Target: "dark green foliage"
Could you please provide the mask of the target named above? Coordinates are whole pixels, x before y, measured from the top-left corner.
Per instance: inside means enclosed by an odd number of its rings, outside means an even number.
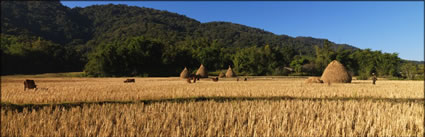
[[[400,76],[400,70],[399,70],[401,62],[401,59],[399,58],[397,53],[383,53],[380,51],[371,51],[370,49],[366,49],[364,50],[357,50],[352,53],[345,59],[348,63],[348,69],[352,71],[356,75],[360,75],[359,79],[368,79],[371,75],[372,73],[376,73],[378,77],[379,76]],[[346,51],[346,55],[350,52]]]
[[[322,48],[316,47],[316,55],[314,59],[310,56],[303,56],[297,55],[292,61],[290,66],[295,69],[295,72],[300,74],[307,75],[321,75],[324,70],[327,66],[332,60],[337,60],[341,62],[347,69],[351,74],[359,76],[358,79],[368,79],[372,73],[377,73],[378,76],[400,76],[399,70],[401,62],[401,60],[396,53],[391,54],[389,53],[383,53],[380,51],[371,51],[370,49],[360,50],[351,50],[339,48],[335,50],[331,49],[326,45]]]
[[[296,55],[290,64],[291,68],[292,67],[296,73],[301,73],[302,71],[302,69],[303,65],[307,64],[313,61],[311,60],[313,59],[308,59],[308,57],[306,56],[301,56],[297,55],[297,57]]]
[[[336,59],[336,53],[331,48],[328,41],[325,41],[324,44],[323,48],[319,48],[318,46],[315,46],[316,52],[316,60],[315,58],[316,69],[321,73],[324,71],[327,66],[331,61]]]
[[[336,50],[335,60],[337,60],[341,63],[344,64],[347,70],[352,73],[356,72],[358,70],[354,70],[356,69],[355,62],[356,64],[355,60],[351,57],[349,56],[354,52],[356,51],[352,50],[349,50],[345,49],[345,50],[341,48],[338,48],[337,52]]]
[[[297,51],[291,46],[285,46],[279,49],[281,53],[282,57],[282,60],[281,60],[284,66],[289,66],[293,59],[297,54]]]
[[[83,62],[80,59],[81,55],[79,55],[73,47],[61,46],[50,41],[44,40],[39,37],[39,38],[30,37],[28,38],[17,37],[8,35],[1,35],[1,41],[2,63],[2,75],[7,74],[18,74],[27,73],[31,74],[53,72],[63,72],[78,71],[83,66]]]
[[[401,65],[400,69],[402,77],[411,80],[416,80],[414,79],[424,80],[424,64],[417,64],[413,62],[406,62]]]
[[[1,19],[1,28],[2,34],[18,35],[39,36],[43,38],[59,44],[84,44],[91,36],[91,30],[90,23],[86,17],[64,6],[58,1],[2,1],[1,12],[2,10]]]
[[[73,10],[89,18],[92,23],[93,33],[93,37],[87,46],[95,46],[103,42],[111,42],[117,40],[122,40],[131,37],[144,35],[147,38],[161,39],[164,43],[169,44],[184,40],[186,36],[191,35],[196,28],[200,25],[200,22],[178,14],[147,8],[142,8],[134,6],[120,5],[114,5],[110,4],[108,5],[96,5],[83,8],[74,8]]]
[[[234,68],[237,74],[238,73],[248,75],[268,75],[277,74],[273,72],[275,71],[279,68],[283,68],[283,65],[281,61],[283,57],[282,56],[280,52],[276,49],[272,48],[268,45],[267,45],[263,47],[255,47],[255,46],[248,48],[242,49],[236,53],[234,57],[233,62],[235,66]]]
[[[258,58],[260,54],[257,47],[249,47],[251,48],[246,48],[239,51],[235,54],[233,61],[234,65],[235,65],[234,70],[236,73],[240,73],[239,75],[243,74],[244,71],[245,75],[254,75],[263,73],[264,74],[265,73],[263,67],[260,67],[257,63],[258,60],[259,62],[259,58]]]
[[[361,50],[355,51],[352,55],[351,53],[351,58],[354,60],[352,64],[354,69],[359,71],[355,74],[362,75],[369,75],[372,73],[377,73],[378,76],[397,76],[399,72],[400,62],[401,64],[400,59],[396,53],[391,54],[387,53],[383,53],[380,51],[372,51],[369,49],[364,49],[366,50]]]
[[[95,51],[89,55],[89,61],[85,68],[85,72],[90,76],[142,76],[147,74],[153,76],[161,74],[162,60],[163,44],[157,41],[151,40],[147,40],[142,37],[135,37],[125,40],[124,42],[116,41],[112,43],[99,45]]]
[[[166,73],[172,76],[176,76],[186,67],[191,71],[195,70],[195,68],[199,67],[199,63],[192,55],[192,49],[180,46],[167,46],[163,53],[162,61],[167,69],[168,70],[164,71],[164,75],[166,71]]]

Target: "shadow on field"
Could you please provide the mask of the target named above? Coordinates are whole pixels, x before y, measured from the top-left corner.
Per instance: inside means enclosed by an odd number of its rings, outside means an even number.
[[[165,103],[163,102],[172,103],[200,102],[207,101],[223,102],[236,101],[283,101],[287,100],[304,101],[365,101],[381,102],[400,103],[413,103],[424,104],[425,99],[421,98],[385,98],[363,97],[359,98],[349,97],[343,97],[321,98],[295,97],[287,96],[263,97],[206,97],[203,96],[199,97],[181,98],[163,99],[149,100],[127,101],[111,101],[89,102],[75,102],[69,103],[47,104],[16,104],[1,102],[1,109],[10,111],[15,111],[22,112],[25,108],[29,111],[36,111],[45,107],[51,107],[52,110],[57,108],[62,109],[69,109],[75,107],[81,107],[89,105],[119,104],[133,104],[142,103],[145,105],[149,105],[155,103]]]

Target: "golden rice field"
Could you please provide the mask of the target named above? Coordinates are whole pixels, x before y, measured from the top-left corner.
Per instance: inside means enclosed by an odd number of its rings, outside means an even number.
[[[376,85],[372,85],[370,81],[354,80],[349,84],[308,84],[304,83],[305,78],[271,77],[260,77],[250,78],[246,81],[237,81],[233,78],[221,79],[217,82],[206,79],[190,84],[178,78],[135,78],[137,83],[122,83],[127,78],[62,78],[58,77],[42,78],[33,78],[40,89],[24,91],[23,83],[24,77],[1,77],[1,136],[8,136],[424,136],[424,81],[400,81],[378,80]]]

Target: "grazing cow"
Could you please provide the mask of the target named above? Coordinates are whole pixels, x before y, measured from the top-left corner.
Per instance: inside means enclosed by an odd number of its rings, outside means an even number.
[[[210,78],[215,82],[216,82],[220,79],[217,77],[213,78]]]
[[[189,83],[191,83],[191,79],[189,78],[186,79],[187,83],[191,84]]]
[[[244,81],[247,81],[247,78],[244,78]]]
[[[35,80],[30,80],[26,79],[24,82],[24,90],[28,89],[26,88],[31,89],[37,89],[36,85],[34,81]]]
[[[127,79],[123,82],[126,83],[135,83],[135,79]]]
[[[191,74],[189,77],[191,80],[195,79],[199,81],[200,79],[200,75]]]

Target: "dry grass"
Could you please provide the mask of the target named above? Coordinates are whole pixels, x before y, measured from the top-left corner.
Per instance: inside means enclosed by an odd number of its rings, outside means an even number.
[[[319,79],[321,78],[319,77],[307,77],[309,78],[305,80],[305,83],[323,83],[323,81]]]
[[[308,84],[304,83],[304,79],[299,79],[295,78],[291,79],[280,78],[276,79],[266,78],[254,78],[247,81],[241,81],[237,82],[235,78],[221,79],[218,83],[213,82],[209,79],[202,79],[195,84],[189,84],[179,78],[135,78],[136,83],[122,83],[127,78],[33,78],[39,88],[48,88],[48,90],[30,91],[24,91],[23,82],[24,78],[2,78],[1,87],[2,91],[1,102],[8,102],[17,104],[34,103],[50,103],[73,102],[98,101],[113,100],[128,101],[150,99],[177,98],[196,97],[200,96],[213,97],[221,96],[232,97],[269,97],[284,96],[310,98],[362,98],[366,97],[371,98],[398,98],[402,99],[423,98],[424,81],[377,81],[377,85],[372,85],[370,81],[365,81],[355,80],[350,84],[333,84],[329,86],[321,84]]]
[[[218,83],[203,79],[195,84],[188,84],[179,78],[136,78],[136,84],[122,83],[125,78],[33,78],[38,86],[49,90],[23,91],[23,77],[2,77],[1,86],[1,101],[16,104],[37,104],[42,103],[51,104],[72,102],[131,101],[127,103],[108,103],[104,104],[96,103],[72,106],[60,105],[46,106],[36,109],[27,106],[22,110],[2,105],[1,112],[1,136],[158,136],[367,136],[424,136],[424,112],[423,108],[424,102],[423,81],[389,81],[379,80],[375,86],[369,81],[354,80],[351,84],[334,84],[330,86],[322,84],[306,84],[302,78],[250,78],[250,81],[238,82],[231,78],[221,79]],[[183,99],[203,96],[206,100],[196,101]],[[131,102],[150,99],[161,101],[157,102]],[[164,100],[181,97],[182,101]]]

